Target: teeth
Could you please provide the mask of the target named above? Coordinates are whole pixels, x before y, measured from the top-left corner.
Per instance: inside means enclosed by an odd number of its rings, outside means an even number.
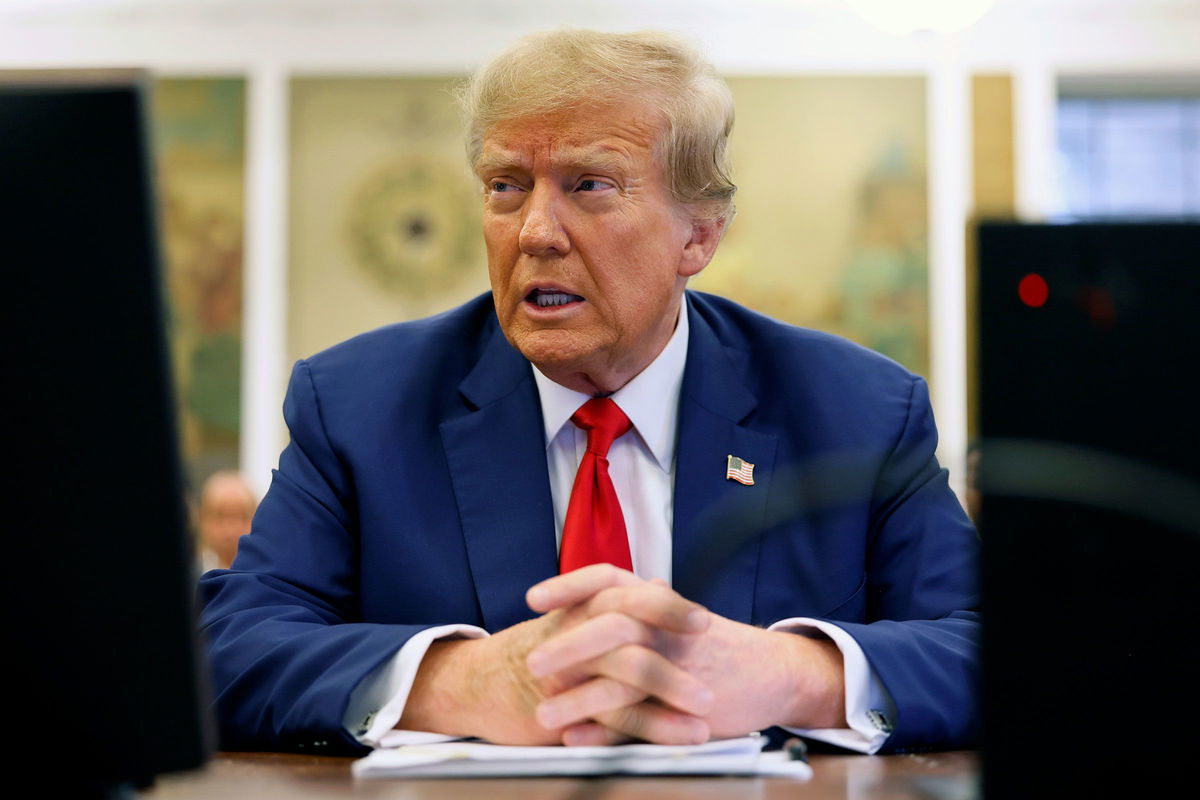
[[[536,304],[540,307],[544,307],[559,306],[573,301],[577,299],[575,295],[564,293],[539,293],[534,297]]]

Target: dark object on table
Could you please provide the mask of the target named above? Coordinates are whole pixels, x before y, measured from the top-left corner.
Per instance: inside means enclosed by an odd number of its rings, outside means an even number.
[[[1190,705],[1197,674],[1195,614],[1200,607],[1200,387],[1196,376],[1200,358],[1200,224],[1116,223],[1069,225],[984,224],[979,233],[980,266],[981,528],[984,544],[984,784],[987,797],[1108,797],[1136,785],[1134,796],[1165,796],[1190,762],[1200,738]],[[1049,748],[1058,754],[1053,770],[1038,772],[1028,753]]]
[[[4,361],[11,379],[5,423],[7,463],[17,476],[9,506],[16,514],[6,527],[6,586],[10,637],[6,756],[30,778],[51,780],[56,792],[70,797],[119,796],[165,772],[198,767],[208,754],[192,604],[195,569],[188,536],[166,341],[164,308],[141,80],[136,73],[0,75],[0,204],[9,305]]]

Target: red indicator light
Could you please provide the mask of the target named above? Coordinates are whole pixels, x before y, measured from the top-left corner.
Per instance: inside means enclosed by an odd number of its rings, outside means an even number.
[[[1038,273],[1030,273],[1022,278],[1018,286],[1018,293],[1022,302],[1029,307],[1038,308],[1044,305],[1047,301],[1049,292],[1047,283]]]

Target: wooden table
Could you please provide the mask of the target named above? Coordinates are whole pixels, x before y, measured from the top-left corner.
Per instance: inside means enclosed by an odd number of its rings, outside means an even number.
[[[690,797],[716,800],[786,798],[849,798],[853,800],[969,800],[978,797],[978,754],[968,752],[892,756],[811,756],[814,778],[806,783],[777,778],[629,777],[587,779],[547,778],[408,780],[400,779],[357,781],[350,776],[350,758],[264,753],[220,753],[204,771],[162,778],[156,787],[140,795],[147,800],[194,800],[216,798],[267,800],[302,798],[386,798],[392,800],[421,800],[425,798],[523,800],[580,800]]]

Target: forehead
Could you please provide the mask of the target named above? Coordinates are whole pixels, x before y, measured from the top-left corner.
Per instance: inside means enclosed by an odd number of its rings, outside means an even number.
[[[255,501],[250,491],[245,485],[234,479],[214,479],[206,486],[202,496],[202,506],[207,507],[249,506],[253,507]]]
[[[521,116],[500,121],[487,129],[476,168],[481,173],[491,169],[511,166],[529,170],[539,166],[566,167],[578,164],[630,169],[641,168],[654,160],[655,147],[666,125],[658,111],[643,103],[582,105],[543,114]]]

